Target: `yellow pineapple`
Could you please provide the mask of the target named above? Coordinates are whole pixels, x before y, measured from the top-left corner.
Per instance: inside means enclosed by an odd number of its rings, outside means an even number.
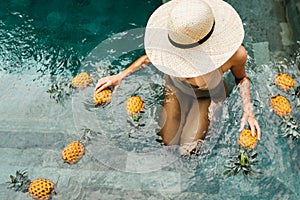
[[[88,73],[84,72],[82,72],[80,73],[73,78],[72,81],[73,86],[77,88],[83,88],[87,86],[88,85],[93,82],[92,78],[91,77]]]
[[[277,75],[274,81],[276,86],[281,90],[281,91],[286,92],[290,89],[295,86],[295,82],[291,76],[285,73],[281,73]]]
[[[127,99],[126,104],[126,108],[127,112],[131,115],[135,115],[139,113],[143,112],[144,107],[144,103],[141,97],[139,96],[131,96],[131,97]]]
[[[257,144],[258,140],[256,132],[254,137],[253,135],[252,137],[251,130],[247,129],[243,129],[240,133],[238,139],[238,144],[243,147],[249,147],[250,149],[254,149]]]
[[[50,180],[42,178],[38,178],[34,180],[33,180],[29,186],[28,190],[31,197],[36,200],[47,200],[51,199],[51,197],[55,192],[55,184]]]
[[[95,92],[94,95],[94,103],[97,105],[101,105],[99,104],[110,102],[111,100],[112,95],[112,91],[109,89],[105,89],[98,93]]]
[[[77,141],[72,141],[68,146],[64,148],[61,155],[64,161],[69,164],[74,164],[78,162],[83,156],[85,152],[85,148],[83,144]]]
[[[277,115],[281,117],[285,116],[290,115],[292,111],[290,103],[288,99],[281,95],[275,95],[277,96],[271,97],[270,101],[270,105],[273,110]]]

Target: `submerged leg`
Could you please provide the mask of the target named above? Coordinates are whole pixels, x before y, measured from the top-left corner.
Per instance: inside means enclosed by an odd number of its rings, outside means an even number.
[[[166,92],[163,107],[163,109],[160,116],[159,123],[161,129],[159,133],[159,134],[162,138],[164,144],[168,145],[172,145],[179,144],[181,130],[185,120],[184,121],[185,116],[183,114],[181,110],[179,101],[175,93],[173,92]]]
[[[160,115],[159,124],[161,128],[159,135],[161,136],[164,144],[169,145],[179,145],[180,141],[180,136],[184,125],[186,121],[186,117],[187,113],[190,108],[191,104],[191,100],[189,96],[181,91],[181,90],[174,86],[174,83],[169,76],[165,76],[166,86],[165,97],[162,111]]]
[[[188,156],[194,153],[195,153],[195,151],[201,147],[203,143],[208,130],[209,124],[210,123],[208,115],[209,109],[211,102],[210,98],[202,98],[197,101],[197,100],[194,101],[190,111],[187,116],[187,118],[185,126],[184,126],[180,140],[180,151],[182,155]]]
[[[180,142],[181,145],[192,142],[197,141],[200,139],[202,140],[205,138],[209,125],[209,120],[208,116],[209,108],[211,102],[211,98],[201,98],[193,101],[193,104],[187,116],[186,123],[184,127],[181,135]]]

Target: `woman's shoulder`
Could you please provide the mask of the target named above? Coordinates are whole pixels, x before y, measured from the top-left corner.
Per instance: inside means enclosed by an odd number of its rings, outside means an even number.
[[[242,46],[240,46],[236,52],[235,51],[234,55],[228,60],[231,61],[233,65],[236,63],[245,63],[247,59],[248,54],[247,53],[246,49]]]
[[[246,49],[242,46],[241,45],[238,49],[229,60],[220,67],[223,73],[227,71],[233,67],[234,66],[239,66],[244,65],[247,60],[248,55]]]

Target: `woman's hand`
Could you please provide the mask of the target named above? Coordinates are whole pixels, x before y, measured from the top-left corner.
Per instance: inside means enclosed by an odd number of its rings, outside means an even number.
[[[245,125],[245,124],[249,124],[251,131],[252,136],[255,136],[255,132],[257,133],[257,137],[259,141],[261,137],[261,131],[258,123],[253,113],[244,112],[243,117],[242,116],[239,132],[241,132],[242,131]]]
[[[105,77],[98,80],[97,84],[94,89],[95,92],[98,93],[102,91],[103,90],[108,87],[113,86],[116,91],[117,88],[120,84],[123,79],[123,77],[120,73],[115,75]]]
[[[148,55],[144,55],[142,56],[134,62],[127,68],[123,71],[115,75],[111,76],[109,76],[99,79],[97,84],[94,90],[97,93],[101,92],[101,91],[110,86],[114,86],[114,92],[120,84],[122,80],[126,78],[126,77],[139,70],[145,66],[147,66],[150,62],[147,56]]]

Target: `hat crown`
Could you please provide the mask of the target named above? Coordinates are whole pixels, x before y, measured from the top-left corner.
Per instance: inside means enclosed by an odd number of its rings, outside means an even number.
[[[213,12],[210,6],[205,2],[201,0],[190,0],[188,1],[179,1],[173,8],[170,14],[170,20],[168,25],[169,31],[169,35],[172,40],[180,44],[190,44],[199,41],[205,37],[211,30],[213,26],[214,21],[214,17]]]

